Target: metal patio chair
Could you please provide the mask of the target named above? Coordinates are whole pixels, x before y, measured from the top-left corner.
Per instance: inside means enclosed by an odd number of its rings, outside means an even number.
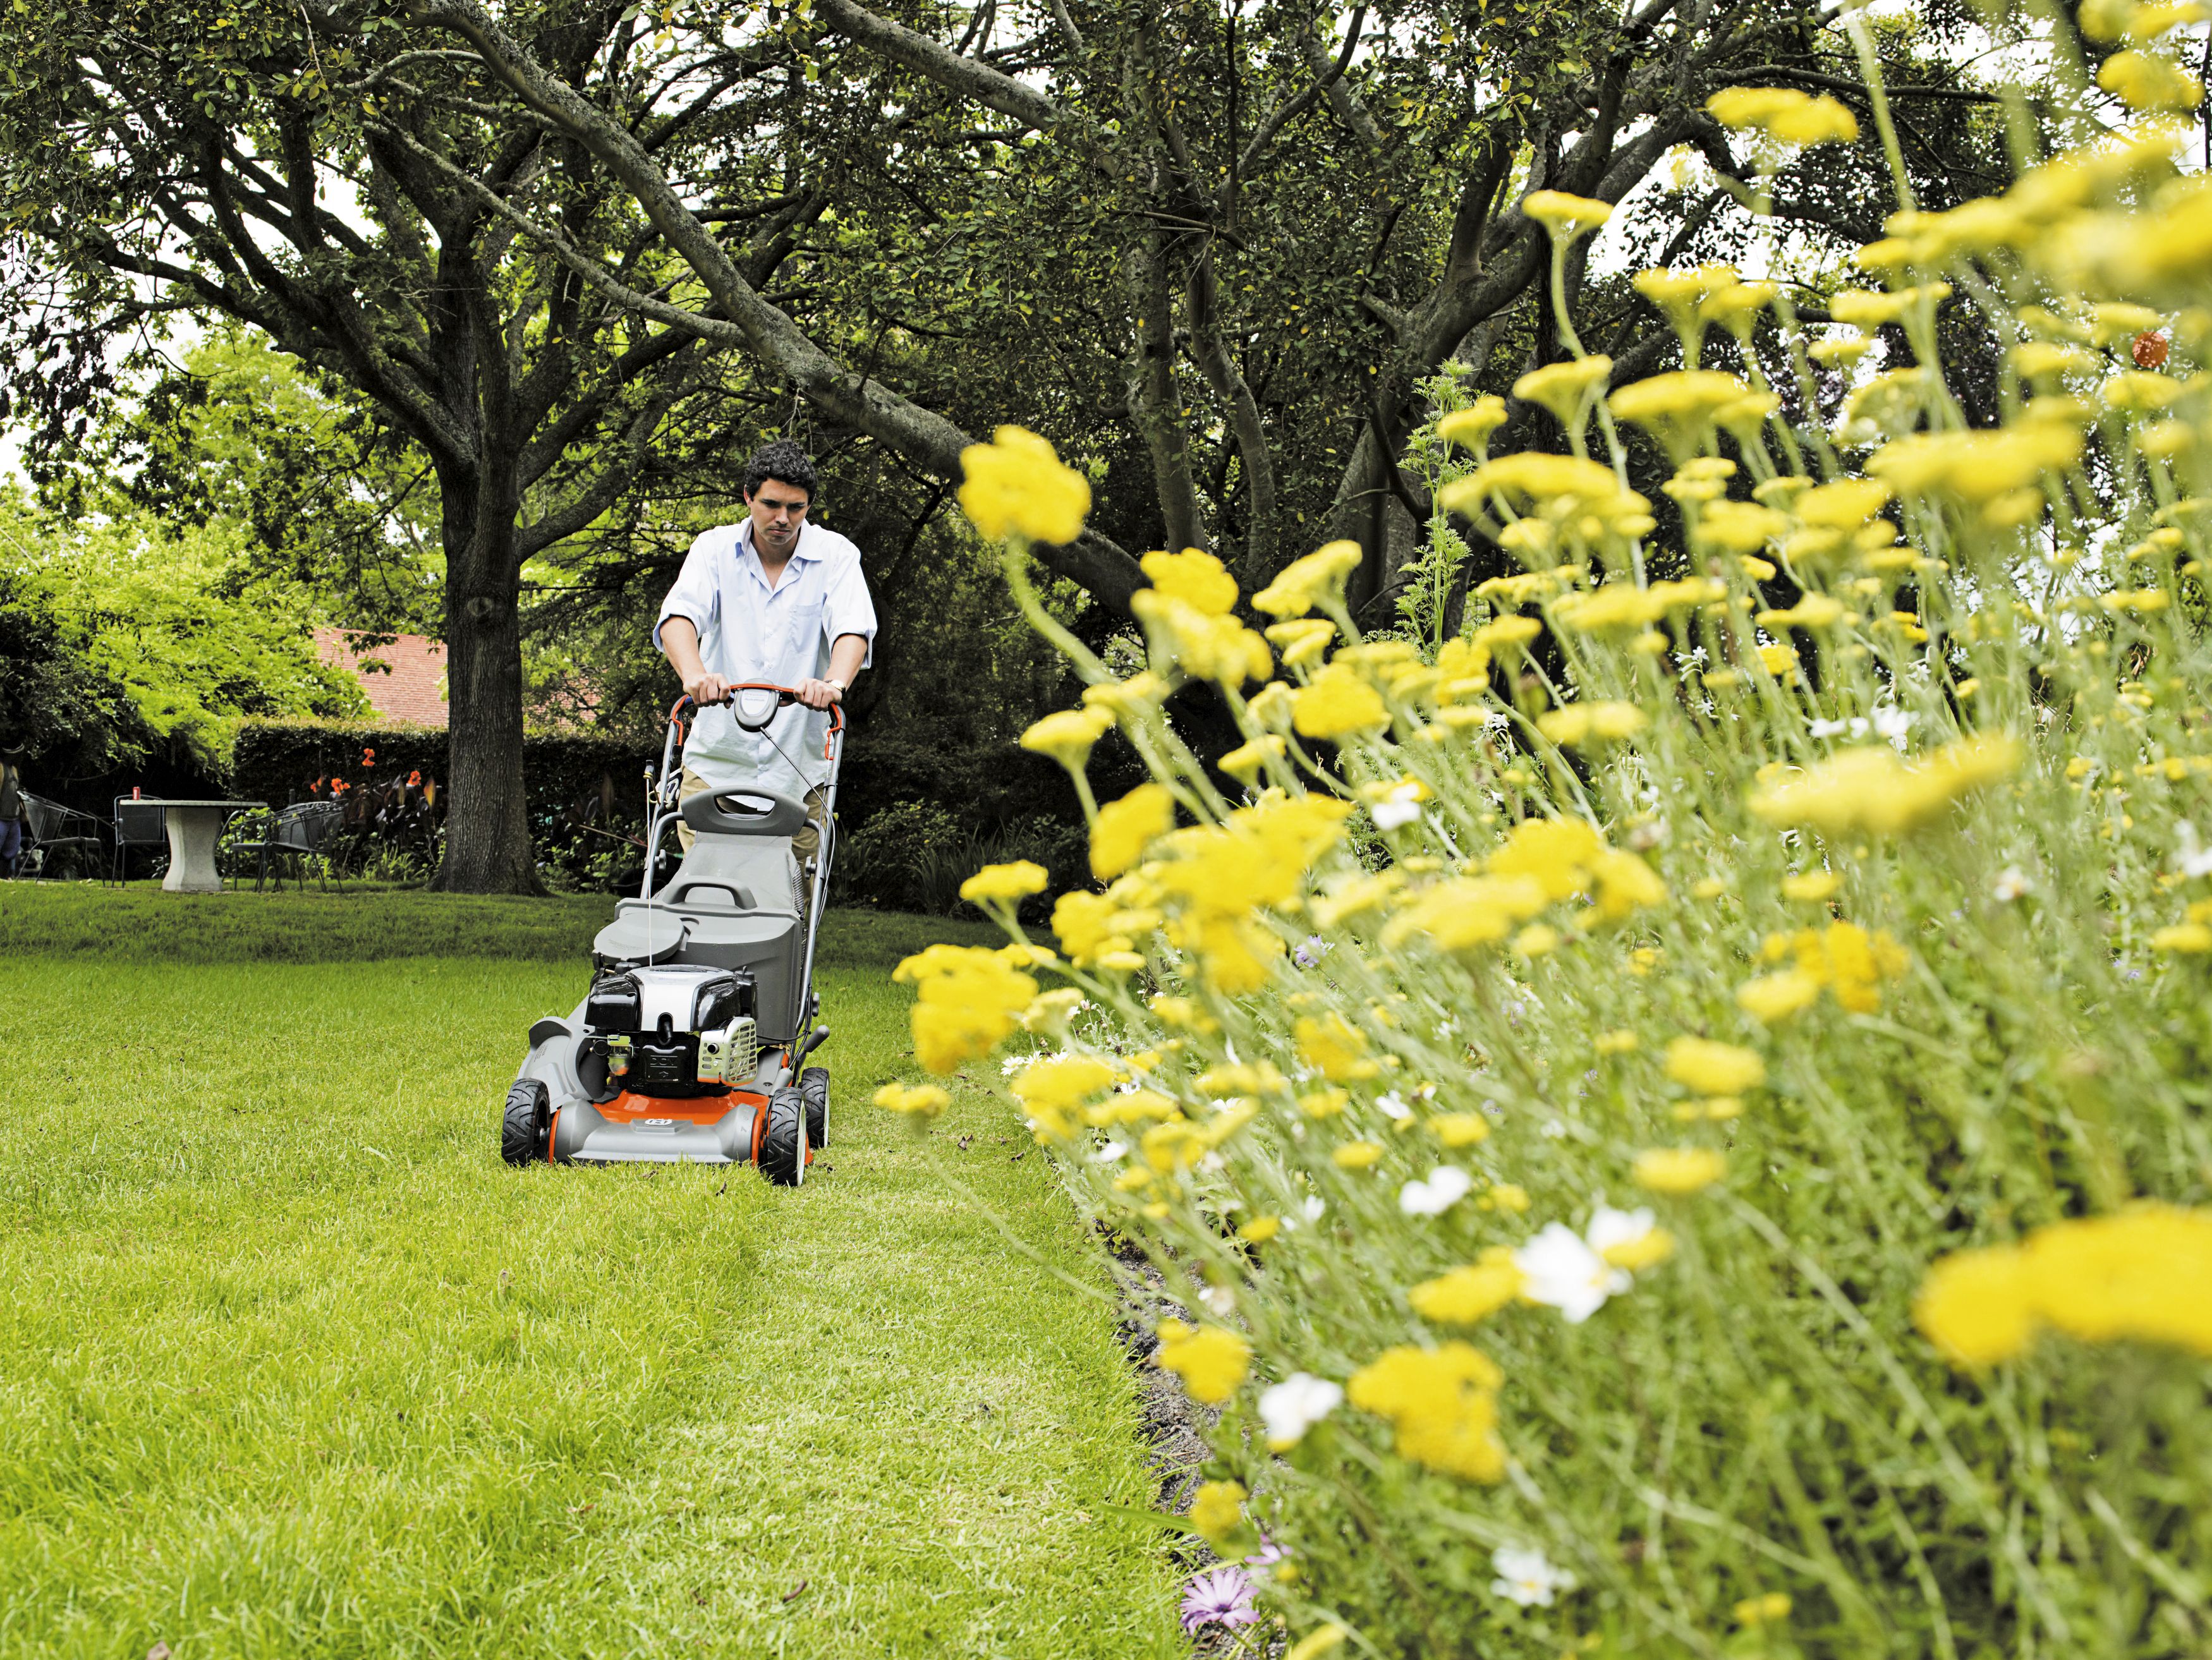
[[[166,849],[167,843],[166,809],[162,802],[141,800],[125,796],[115,798],[112,824],[109,826],[113,854],[109,879],[118,885],[127,881],[130,852],[132,848],[157,848]]]
[[[296,884],[304,885],[305,861],[319,854],[342,825],[343,809],[338,803],[313,801],[286,806],[273,816],[263,841],[241,844],[237,851],[259,854],[256,891],[261,891],[269,877],[272,858],[277,862],[276,886],[281,891],[284,861],[291,862]],[[325,871],[337,877],[340,892],[343,891],[342,873],[337,870],[334,860],[318,868],[319,885],[327,891]]]

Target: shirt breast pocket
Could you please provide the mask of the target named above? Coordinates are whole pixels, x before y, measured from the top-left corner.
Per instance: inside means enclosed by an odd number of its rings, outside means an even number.
[[[788,623],[788,642],[791,651],[805,665],[809,673],[819,645],[823,623],[823,604],[820,598],[799,598],[793,605]]]

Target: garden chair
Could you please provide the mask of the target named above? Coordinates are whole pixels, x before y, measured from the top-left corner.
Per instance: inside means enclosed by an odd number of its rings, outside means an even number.
[[[291,861],[296,882],[304,885],[304,860],[319,854],[343,823],[343,806],[332,802],[315,801],[289,806],[276,813],[262,842],[244,844],[239,851],[259,854],[256,890],[260,891],[268,879],[272,857],[277,861],[276,885],[281,891],[283,861]],[[318,867],[319,885],[327,891],[326,873],[337,876],[339,890],[343,893],[343,877],[332,860]]]
[[[102,858],[104,825],[96,818],[27,792],[22,797],[28,824],[29,843],[25,857],[34,860],[32,868],[35,879],[45,879],[51,875],[57,854],[67,854],[87,867],[96,866]]]
[[[113,854],[109,878],[118,885],[127,881],[130,850],[137,848],[167,848],[166,811],[163,803],[118,796],[114,802],[111,830]]]

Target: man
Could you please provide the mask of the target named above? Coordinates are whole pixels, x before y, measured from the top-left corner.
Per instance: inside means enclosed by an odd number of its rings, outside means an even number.
[[[806,452],[787,440],[758,450],[747,463],[744,487],[748,515],[741,523],[709,529],[696,540],[660,611],[653,637],[699,709],[686,749],[679,798],[757,785],[805,800],[811,820],[793,839],[793,852],[809,867],[817,854],[825,802],[827,710],[838,704],[871,656],[877,621],[854,543],[807,520],[818,489],[818,476]],[[732,686],[750,681],[792,687],[799,703],[780,709],[762,733],[745,733],[721,703]],[[749,719],[769,700],[758,693],[745,695]],[[693,838],[689,826],[679,826],[679,840],[687,851]]]
[[[25,751],[20,748],[0,748],[0,871],[9,880],[16,877],[19,861],[25,849],[27,809],[21,775],[15,764]]]

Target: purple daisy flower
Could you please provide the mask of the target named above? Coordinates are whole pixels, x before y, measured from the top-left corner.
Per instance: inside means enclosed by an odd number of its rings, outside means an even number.
[[[1244,1569],[1235,1566],[1222,1566],[1194,1575],[1185,1587],[1180,1611],[1181,1624],[1187,1634],[1195,1634],[1203,1626],[1216,1624],[1232,1628],[1255,1623],[1261,1618],[1253,1602],[1254,1587]]]

